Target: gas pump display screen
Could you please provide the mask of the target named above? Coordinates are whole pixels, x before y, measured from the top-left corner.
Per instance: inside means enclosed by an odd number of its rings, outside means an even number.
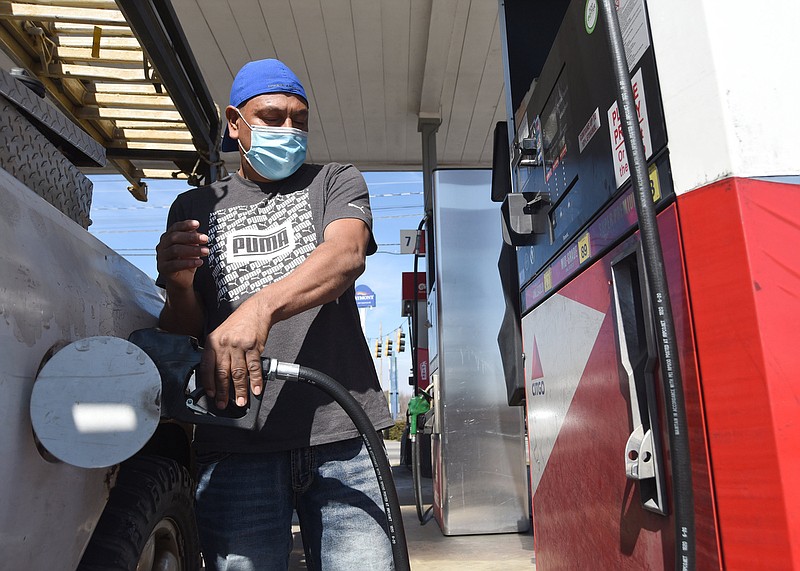
[[[544,108],[541,115],[545,182],[549,182],[555,170],[567,152],[568,123],[567,119],[568,99],[568,86],[565,73],[562,71]]]

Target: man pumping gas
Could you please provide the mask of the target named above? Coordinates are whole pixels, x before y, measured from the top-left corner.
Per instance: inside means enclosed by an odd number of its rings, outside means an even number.
[[[198,376],[208,396],[222,409],[232,401],[241,406],[247,402],[249,392],[264,395],[256,432],[197,425],[194,444],[198,460],[197,516],[206,568],[218,570],[286,570],[292,545],[291,525],[293,510],[298,512],[308,569],[392,569],[391,544],[383,528],[382,501],[369,455],[351,420],[330,397],[306,384],[277,382],[263,385],[261,355],[313,368],[338,380],[364,408],[378,431],[393,424],[361,329],[354,293],[354,281],[364,271],[366,255],[376,252],[367,186],[361,174],[350,164],[305,164],[310,110],[305,90],[293,72],[279,60],[269,59],[247,63],[237,74],[232,85],[221,151],[239,151],[241,167],[232,176],[178,195],[169,212],[166,230],[157,246],[158,284],[167,291],[159,325],[167,331],[197,336],[205,346]]]

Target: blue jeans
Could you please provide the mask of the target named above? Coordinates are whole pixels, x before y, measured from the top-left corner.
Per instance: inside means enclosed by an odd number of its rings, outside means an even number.
[[[280,452],[257,454],[217,454],[200,457],[196,508],[201,544],[207,571],[286,571],[293,542],[291,528],[293,511],[297,510],[309,570],[328,571],[363,569],[379,571],[393,569],[391,546],[385,527],[386,519],[379,488],[369,455],[361,437],[329,444]]]

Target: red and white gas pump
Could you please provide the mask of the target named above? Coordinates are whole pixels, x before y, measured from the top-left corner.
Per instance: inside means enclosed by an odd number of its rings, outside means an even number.
[[[417,384],[419,389],[426,390],[429,384],[428,365],[427,305],[427,291],[426,274],[422,272],[402,272],[402,316],[410,318],[409,329],[412,341],[412,351],[414,351],[413,365],[416,369],[412,372],[415,376],[413,384]],[[420,253],[424,255],[424,248]]]
[[[513,0],[501,0],[501,28],[504,33],[510,155],[495,161],[497,173],[510,162],[513,195],[506,199],[507,238],[517,245],[533,514],[537,569],[686,569],[682,548],[692,541],[691,566],[700,569],[800,569],[800,392],[796,379],[800,366],[795,326],[800,314],[800,117],[795,106],[800,83],[794,60],[800,51],[800,4],[791,0],[775,0],[768,8],[738,2],[617,0],[616,5],[643,143],[677,345],[658,358],[663,317],[650,298],[649,260],[640,240],[609,46],[597,0],[577,0],[540,6]],[[688,455],[676,456],[674,414],[684,414]],[[669,381],[678,364],[685,411],[675,411]],[[692,529],[676,525],[676,502],[689,497]],[[691,487],[682,489],[673,477],[679,462],[688,462]]]

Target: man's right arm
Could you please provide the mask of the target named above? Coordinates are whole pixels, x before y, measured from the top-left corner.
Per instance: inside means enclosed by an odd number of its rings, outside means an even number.
[[[167,331],[200,337],[203,331],[204,315],[204,308],[198,293],[194,290],[193,281],[196,270],[203,262],[202,258],[208,255],[208,237],[198,231],[199,222],[195,220],[184,220],[173,223],[162,236],[156,249],[158,271],[166,289],[166,302],[159,318],[159,326]]]

